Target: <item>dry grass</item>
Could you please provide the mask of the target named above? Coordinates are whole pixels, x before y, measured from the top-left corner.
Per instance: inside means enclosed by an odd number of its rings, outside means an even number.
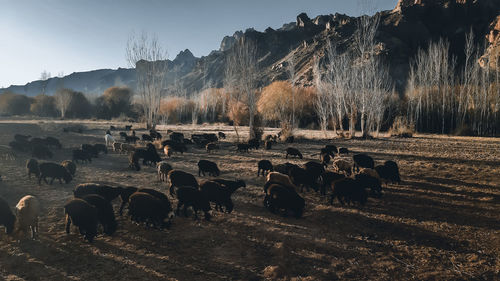
[[[259,159],[270,159],[274,164],[283,163],[285,145],[275,145],[271,151],[260,150],[244,154],[237,154],[232,143],[236,138],[231,127],[215,126],[171,126],[167,128],[188,133],[224,131],[228,137],[221,145],[221,150],[209,155],[202,149],[191,149],[183,155],[176,155],[168,161],[176,168],[196,173],[196,163],[200,158],[217,162],[222,171],[222,178],[244,178],[248,188],[239,190],[232,196],[236,206],[232,214],[215,213],[213,222],[195,221],[191,218],[177,217],[170,231],[151,230],[132,224],[126,216],[119,218],[119,229],[113,237],[99,236],[93,244],[86,243],[74,230],[69,236],[64,231],[63,205],[72,195],[72,190],[77,184],[90,181],[106,181],[166,191],[166,184],[158,181],[154,169],[146,167],[139,172],[128,170],[126,156],[112,153],[97,159],[90,164],[78,165],[76,179],[69,184],[38,185],[26,177],[24,163],[29,155],[19,154],[16,160],[0,160],[0,173],[5,178],[0,184],[0,195],[13,206],[26,194],[36,195],[44,205],[40,222],[40,237],[35,240],[8,237],[0,233],[0,279],[13,280],[170,280],[222,280],[229,279],[252,280],[268,279],[345,280],[447,280],[480,279],[491,280],[498,278],[500,270],[500,186],[500,140],[491,138],[455,137],[416,135],[409,139],[396,138],[333,140],[334,144],[373,156],[377,163],[391,159],[399,162],[403,184],[388,186],[382,199],[371,199],[364,208],[341,207],[337,202],[332,207],[326,203],[327,199],[313,193],[306,194],[306,211],[302,219],[284,218],[270,213],[262,206],[264,178],[256,178],[256,164]],[[82,134],[61,132],[68,122],[0,121],[0,145],[7,144],[15,133],[59,137],[65,147],[56,153],[55,162],[70,158],[70,149],[83,143],[104,142],[103,136],[110,123],[77,121],[90,129]],[[301,139],[299,143],[291,144],[303,152],[305,160],[289,160],[297,164],[317,158],[318,149],[325,144],[322,132],[299,130],[295,135],[318,140]]]

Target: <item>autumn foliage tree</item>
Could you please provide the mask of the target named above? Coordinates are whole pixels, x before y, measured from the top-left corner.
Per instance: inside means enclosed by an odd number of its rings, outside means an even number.
[[[96,114],[98,118],[108,119],[112,118],[117,117],[123,114],[128,115],[131,109],[131,104],[133,93],[131,89],[127,87],[110,87],[105,91],[101,97],[97,98],[95,102],[96,110]]]
[[[5,92],[7,93],[0,94],[0,115],[21,115],[26,114],[30,112],[30,104],[31,102],[29,98],[23,95],[16,94],[9,92]]]
[[[56,117],[58,113],[56,105],[55,99],[53,96],[49,96],[44,94],[40,94],[35,97],[32,104],[31,103],[30,109],[31,113],[37,116],[46,117]]]

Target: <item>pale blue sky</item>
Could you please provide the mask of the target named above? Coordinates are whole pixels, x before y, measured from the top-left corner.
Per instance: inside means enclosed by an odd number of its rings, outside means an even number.
[[[231,35],[237,30],[243,30],[252,27],[261,32],[268,27],[279,28],[284,24],[295,20],[298,13],[305,12],[311,17],[321,14],[345,13],[349,15],[360,15],[360,4],[354,0],[255,0],[251,1],[229,0],[164,0],[146,0],[140,1],[120,0],[0,0],[0,88],[14,84],[19,85],[38,79],[42,70],[47,70],[54,76],[61,72],[67,75],[74,72],[105,68],[128,67],[125,58],[125,47],[129,34],[134,31],[138,33],[144,31],[156,34],[172,59],[182,50],[188,48],[197,56],[207,55],[212,50],[219,48],[220,42],[225,35]],[[394,8],[398,0],[364,0],[380,10],[386,10]]]

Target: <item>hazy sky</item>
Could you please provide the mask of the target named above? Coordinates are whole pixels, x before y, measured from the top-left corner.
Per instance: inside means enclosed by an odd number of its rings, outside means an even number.
[[[140,33],[144,31],[157,34],[160,41],[168,51],[171,60],[182,50],[189,48],[195,56],[208,55],[210,51],[219,48],[220,42],[225,35],[231,35],[236,31],[252,27],[259,31],[264,31],[267,27],[278,28],[285,23],[294,21],[300,12],[306,12],[311,18],[321,14],[345,13],[349,15],[360,15],[360,1],[350,0],[255,0],[250,1],[230,0],[97,0],[0,0],[0,88],[15,84],[19,85],[39,79],[42,70],[47,70],[54,76],[62,72],[66,75],[74,72],[105,68],[128,67],[125,58],[125,48],[128,36],[132,32]],[[398,0],[363,0],[381,11],[394,8]]]

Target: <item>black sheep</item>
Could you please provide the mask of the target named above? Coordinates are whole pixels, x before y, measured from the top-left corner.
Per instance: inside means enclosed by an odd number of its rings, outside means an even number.
[[[125,132],[119,132],[120,137],[124,139],[128,136],[127,135]]]
[[[98,216],[98,212],[97,208],[83,200],[84,199],[74,198],[64,206],[66,218],[66,233],[70,234],[70,227],[71,223],[78,227],[80,234],[84,236],[90,243],[97,235],[97,228],[99,220]]]
[[[78,161],[91,163],[92,159],[92,157],[90,153],[81,149],[77,149],[72,151],[72,160],[77,163],[78,163]]]
[[[47,146],[43,145],[37,145],[39,144],[32,146],[32,157],[38,158],[41,159],[49,159],[53,157],[53,154]]]
[[[360,167],[363,168],[367,168],[374,169],[374,162],[373,158],[365,154],[356,154],[353,156],[354,164],[353,171],[354,169],[357,173],[358,172]]]
[[[303,192],[304,185],[305,187],[308,192],[310,187],[311,188],[316,191],[319,189],[318,184],[317,186],[316,180],[312,173],[309,172],[305,169],[299,167],[295,167],[290,170],[289,175],[290,178],[294,184],[301,187],[301,192]]]
[[[394,183],[394,182],[399,184],[401,182],[399,170],[397,163],[393,161],[389,160],[384,163],[385,168],[386,166],[386,170],[388,173],[387,177],[388,176],[387,180],[388,180]]]
[[[247,153],[249,152],[249,148],[250,148],[249,144],[242,143],[238,143],[240,144],[237,144],[237,151],[240,152],[247,152]]]
[[[132,125],[126,125],[125,128],[125,130],[130,131],[132,129]]]
[[[171,133],[169,137],[170,139],[171,140],[178,143],[182,143],[184,138],[184,135],[182,133],[176,132],[172,132],[174,133]]]
[[[283,164],[274,165],[274,171],[278,172],[282,174],[288,175],[291,169],[295,167],[299,168],[298,167],[300,166],[287,162]]]
[[[122,194],[122,188],[103,184],[91,183],[85,183],[77,185],[73,193],[75,198],[82,198],[87,195],[91,194],[95,194],[99,195],[103,197],[110,202]]]
[[[134,136],[125,136],[124,138],[126,143],[130,143],[128,144],[132,143],[135,144],[139,139],[138,137]]]
[[[198,211],[201,210],[204,212],[205,218],[206,220],[210,220],[211,216],[209,212],[211,209],[209,201],[207,197],[204,193],[200,191],[196,188],[190,187],[182,187],[177,190],[178,205],[177,206],[176,213],[179,214],[181,206],[184,206],[184,214],[187,218],[187,209],[190,205],[193,208],[195,217],[193,218],[198,219]]]
[[[329,154],[331,156],[329,157],[334,157],[336,152],[338,151],[336,146],[335,145],[327,144],[329,145],[325,145],[325,146],[322,150],[322,152],[325,152]]]
[[[301,160],[303,157],[299,150],[295,148],[291,147],[288,147],[286,150],[286,156],[285,158],[287,159],[289,155],[292,156],[298,156]]]
[[[265,149],[268,150],[272,149],[272,147],[273,141],[271,140],[266,140],[264,144]]]
[[[260,142],[259,140],[254,138],[255,139],[251,139],[248,141],[249,149],[253,149],[252,148],[257,150],[257,148],[258,150],[260,146]]]
[[[285,142],[288,143],[294,143],[295,139],[294,140],[294,136],[290,136],[286,138]]]
[[[2,198],[0,198],[0,225],[2,225],[6,228],[6,232],[7,234],[11,234],[14,229],[14,226],[16,218],[14,214],[12,212],[7,202]]]
[[[226,137],[225,133],[221,132],[218,132],[218,138],[221,139],[226,139]]]
[[[29,177],[31,180],[31,174],[33,174],[38,178],[40,174],[40,170],[39,168],[38,161],[35,159],[28,159],[26,163],[26,169]]]
[[[128,215],[130,216],[132,220],[138,223],[146,223],[146,225],[152,224],[154,228],[155,227],[161,229],[165,227],[169,227],[170,221],[165,223],[165,219],[171,214],[171,207],[170,211],[166,212],[165,202],[157,197],[149,193],[145,192],[135,192],[130,196],[129,201]]]
[[[218,167],[217,168],[217,164],[211,161],[205,160],[200,160],[198,163],[199,170],[198,173],[200,177],[202,173],[204,177],[206,172],[210,176],[212,176],[216,177],[220,175],[220,171]]]
[[[321,153],[320,156],[320,160],[323,166],[327,167],[330,162],[331,158],[330,154],[326,153]]]
[[[182,154],[187,151],[187,148],[185,144],[183,143],[178,143],[174,142],[170,144],[172,151],[181,153]]]
[[[105,144],[95,144],[94,147],[94,149],[98,155],[101,152],[105,154],[109,153],[108,152],[107,148]]]
[[[322,183],[320,187],[320,194],[322,195],[326,195],[326,193],[327,187],[331,187],[333,183],[340,180],[345,178],[345,175],[342,173],[338,173],[327,171],[329,172],[324,172],[321,176]]]
[[[315,181],[317,181],[321,175],[321,174],[325,172],[325,169],[322,163],[314,162],[315,161],[310,161],[304,164],[304,166],[305,170],[309,173],[311,174]]]
[[[169,223],[168,221],[167,228],[170,224],[170,220],[173,216],[172,210],[173,212],[172,206],[169,199],[168,198],[165,194],[159,191],[152,189],[144,188],[140,188],[142,189],[137,190],[137,192],[147,193],[155,197],[161,201],[162,205],[162,212],[164,216],[169,218]]]
[[[69,160],[65,160],[61,162],[61,165],[68,170],[69,173],[73,176],[75,175],[76,171],[76,167],[75,163]]]
[[[272,171],[273,171],[273,167],[272,163],[268,160],[260,160],[258,163],[258,171],[257,176],[259,176],[261,171],[262,171],[262,176],[265,176],[265,173]]]
[[[103,226],[104,233],[108,235],[112,235],[117,229],[117,224],[114,213],[113,208],[110,202],[103,197],[99,195],[95,194],[90,194],[83,197],[82,199],[88,203],[96,207],[98,216],[99,223]]]
[[[296,218],[300,218],[302,216],[305,206],[305,200],[299,195],[295,192],[281,185],[277,184],[270,185],[264,200],[264,204],[267,209],[273,213],[280,210],[285,217],[290,210]]]
[[[168,178],[170,185],[169,191],[172,196],[175,192],[174,188],[176,187],[178,188],[186,186],[190,187],[197,188],[199,187],[198,183],[196,179],[192,174],[179,170],[171,170],[168,174]]]
[[[90,157],[98,158],[98,153],[94,146],[95,145],[87,144],[82,144],[81,146],[81,150],[92,156]]]
[[[27,135],[15,134],[14,137],[15,141],[23,143],[21,142],[29,142],[29,140],[31,137],[31,135]]]
[[[130,186],[126,186],[128,187],[121,187],[120,190],[121,191],[120,193],[121,203],[119,211],[119,215],[122,216],[125,205],[129,203],[129,200],[130,196],[138,190],[138,188]]]
[[[376,198],[380,198],[382,195],[382,188],[381,184],[380,179],[374,177],[366,174],[358,174],[354,177],[362,187],[366,189],[370,189],[370,195]]]
[[[22,152],[28,152],[32,151],[32,146],[30,142],[16,141],[10,141],[8,145],[14,150]]]
[[[332,204],[335,196],[341,204],[344,205],[344,200],[350,205],[351,203],[358,202],[362,205],[365,205],[367,201],[367,194],[365,188],[361,185],[360,181],[355,179],[350,178],[346,178],[335,182],[332,186],[333,191],[330,200],[330,204]]]
[[[214,133],[204,133],[202,137],[210,142],[217,142],[218,140],[218,138],[216,134]]]
[[[339,147],[338,150],[338,154],[349,154],[349,152],[348,148],[343,147]]]
[[[44,140],[45,145],[49,147],[54,147],[61,150],[62,146],[60,142],[57,138],[51,137],[46,137]]]
[[[245,181],[240,179],[233,181],[234,180],[216,179],[212,179],[212,181],[218,182],[222,187],[227,189],[230,190],[231,193],[233,193],[238,189],[242,187],[246,187],[246,185]]]
[[[39,166],[40,174],[38,178],[38,183],[40,186],[42,178],[48,185],[47,178],[46,180],[47,177],[52,178],[50,182],[51,185],[55,179],[57,178],[62,185],[62,180],[63,180],[67,183],[69,183],[72,179],[72,177],[69,171],[61,165],[54,163],[48,162],[46,163],[41,163]]]
[[[231,213],[234,207],[231,197],[232,193],[227,189],[222,187],[218,182],[212,181],[206,181],[200,185],[201,192],[203,192],[210,202],[216,203],[216,210],[223,212],[222,206],[224,206],[227,212]]]
[[[152,142],[153,140],[153,139],[150,135],[144,134],[142,134],[142,139],[143,141],[147,141]]]

